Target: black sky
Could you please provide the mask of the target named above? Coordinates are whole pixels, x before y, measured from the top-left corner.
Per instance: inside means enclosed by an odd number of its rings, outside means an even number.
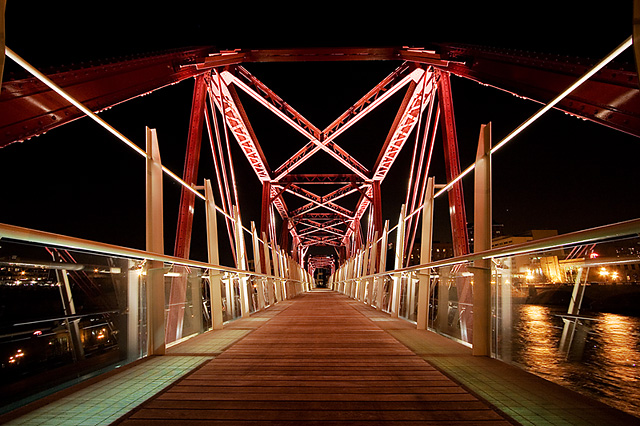
[[[172,2],[169,7],[158,2],[136,2],[136,6],[110,2],[29,2],[8,0],[6,15],[6,44],[30,62],[44,70],[79,63],[195,45],[214,45],[221,49],[338,46],[415,46],[428,48],[436,42],[457,42],[600,59],[631,34],[632,1],[589,3],[577,1],[536,1],[526,10],[517,2],[470,6],[448,1],[449,6],[419,2],[346,9],[345,3],[321,3],[291,7],[273,3],[257,6],[238,2],[228,6],[212,5],[208,2]],[[562,233],[638,217],[640,210],[636,188],[640,141],[636,138],[553,111],[494,156],[494,219],[513,234],[532,229],[556,229]],[[0,150],[1,222],[139,248],[144,245],[144,162],[127,148],[87,119],[60,127],[43,136]],[[321,129],[397,66],[390,63],[368,64],[298,64],[293,66],[260,64],[247,68]],[[181,173],[193,83],[188,81],[108,110],[101,116],[139,145],[144,145],[144,126],[157,127],[163,163],[176,172]],[[492,121],[494,143],[539,109],[538,105],[456,77],[452,81],[462,168],[473,162],[480,124]],[[338,141],[341,146],[370,168],[390,126],[381,115]],[[266,129],[253,124],[272,168],[305,141],[274,136],[272,130],[280,128],[257,107],[246,103],[250,118],[266,124]],[[235,154],[244,219],[259,222],[260,189],[256,178],[237,149]],[[406,167],[397,163],[382,187],[385,201],[384,218],[396,221],[404,190]],[[165,180],[166,250],[171,253],[179,187]],[[436,239],[447,240],[449,232],[444,198],[438,205]],[[433,171],[439,184],[444,181],[441,149],[435,153]],[[465,179],[467,214],[472,218],[472,179]],[[203,154],[201,177],[213,178],[210,158]],[[202,258],[204,249],[194,236],[194,258]],[[407,144],[402,155],[406,163],[411,148]],[[196,214],[197,230],[203,215]],[[6,75],[15,69],[8,63]]]

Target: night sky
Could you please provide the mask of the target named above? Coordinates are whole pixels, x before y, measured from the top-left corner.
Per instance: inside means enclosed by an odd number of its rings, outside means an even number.
[[[223,7],[204,6],[196,2],[152,3],[138,2],[136,7],[110,2],[29,2],[8,0],[6,15],[6,43],[10,48],[43,71],[68,65],[189,46],[213,45],[221,49],[339,46],[410,46],[430,48],[436,42],[455,42],[601,59],[631,34],[632,1],[587,4],[579,1],[554,2],[538,1],[527,11],[518,3],[470,7],[447,1],[451,6],[434,6],[430,2],[389,4],[344,12],[345,3],[299,4],[294,11],[284,6],[255,6],[239,2]],[[516,234],[532,229],[556,229],[562,233],[639,217],[640,209],[637,192],[640,140],[553,110],[494,156],[494,221],[505,225],[505,233]],[[82,119],[54,130],[45,135],[0,150],[0,184],[2,188],[0,222],[144,249],[144,161],[90,120]],[[359,63],[249,64],[245,67],[319,128],[325,127],[400,64],[395,62]],[[101,116],[140,146],[144,146],[144,126],[157,128],[163,164],[181,175],[193,83],[189,80],[105,111]],[[452,85],[462,169],[473,163],[480,125],[492,121],[494,144],[539,109],[540,105],[453,76]],[[393,99],[390,104],[337,139],[338,144],[366,166],[372,168],[395,114],[399,99]],[[250,100],[243,102],[272,170],[306,142]],[[412,148],[408,143],[382,186],[385,218],[394,224],[405,194],[406,176]],[[233,152],[241,195],[240,204],[245,225],[252,220],[260,224],[260,185],[238,149]],[[165,179],[165,251],[172,253],[179,194],[177,185]],[[203,230],[203,205],[197,206],[192,258],[206,260]],[[436,240],[450,240],[446,199],[442,197],[436,211]],[[437,143],[431,174],[444,184],[442,147]],[[214,179],[209,151],[203,148],[200,177]],[[464,180],[468,221],[473,219],[472,176]],[[4,77],[9,79],[15,68],[8,59]],[[318,156],[316,163],[331,166],[331,160]],[[298,172],[312,171],[312,161]],[[621,60],[632,61],[630,49]]]

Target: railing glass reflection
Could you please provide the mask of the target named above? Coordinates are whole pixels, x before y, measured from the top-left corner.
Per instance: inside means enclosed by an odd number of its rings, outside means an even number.
[[[416,323],[418,310],[427,308],[427,328],[469,346],[473,345],[474,324],[473,320],[474,259],[491,259],[491,355],[505,362],[519,366],[535,374],[640,416],[640,392],[635,379],[640,362],[640,223],[636,220],[519,245],[497,249],[482,253],[360,277],[350,277],[343,282],[331,281],[333,288],[355,298],[349,291],[351,283],[372,281],[371,297],[360,300],[394,316],[393,299],[398,299],[397,316]],[[419,279],[428,276],[429,297],[426,306],[418,306]]]
[[[33,231],[40,238],[37,242],[27,242],[14,238],[2,238],[0,247],[0,412],[10,409],[12,403],[64,386],[147,356],[150,343],[148,288],[150,284],[146,255],[157,263],[154,254]],[[247,295],[247,315],[308,290],[312,284],[288,278],[269,276],[217,266],[215,270],[194,262],[173,263],[165,261],[159,263],[164,277],[164,311],[165,325],[172,305],[178,313],[177,330],[167,333],[165,343],[169,346],[213,328],[214,300],[221,300],[222,321],[227,322],[241,317],[243,294]],[[67,248],[56,241],[56,246],[43,243],[45,238],[57,238],[91,248],[82,250]],[[172,297],[171,291],[177,287],[183,288],[183,299]],[[28,233],[32,231],[12,227],[10,232]],[[209,285],[212,279],[221,280],[221,286]],[[220,296],[210,294],[215,287],[220,289]],[[106,253],[118,254],[99,254],[103,245]],[[120,255],[130,251],[133,257]]]

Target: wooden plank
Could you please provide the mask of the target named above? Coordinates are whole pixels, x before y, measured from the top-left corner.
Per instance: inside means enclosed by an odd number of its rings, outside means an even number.
[[[421,425],[439,424],[454,425],[510,425],[500,414],[433,367],[351,306],[349,299],[336,293],[318,292],[299,296],[284,309],[192,374],[182,379],[120,421],[122,425],[179,425],[250,424],[262,425],[279,424],[348,424]]]

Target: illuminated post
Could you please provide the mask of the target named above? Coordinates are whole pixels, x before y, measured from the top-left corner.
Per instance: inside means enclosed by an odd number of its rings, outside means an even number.
[[[367,245],[363,252],[363,256],[362,265],[360,273],[361,277],[368,275],[368,265],[370,249],[370,245]],[[366,299],[367,293],[367,286],[368,280],[362,280],[362,277],[360,285],[361,289],[360,291],[359,300],[366,303],[365,297]]]
[[[270,275],[275,275],[275,271],[273,274],[271,271],[271,259],[269,253],[269,245],[267,241],[266,233],[264,230],[262,233],[262,238],[264,242],[263,246],[264,256],[265,261],[264,268],[265,274]],[[275,304],[275,300],[274,283],[272,279],[268,277],[267,282],[267,289],[268,301],[269,305]]]
[[[403,265],[404,253],[404,242],[405,220],[405,204],[402,205],[397,228],[395,257],[394,269],[401,269]],[[393,288],[391,294],[391,305],[390,312],[392,317],[398,317],[401,292],[401,275],[397,274],[394,274],[393,278]]]
[[[138,359],[143,349],[140,346],[140,326],[139,322],[140,304],[141,297],[140,292],[141,270],[139,269],[136,261],[130,259],[126,261],[128,262],[127,274],[127,332],[126,339],[127,359],[132,361]]]
[[[259,243],[255,222],[251,221],[251,225],[252,237],[252,241],[254,261],[254,271],[257,273],[264,273],[262,266],[260,248],[259,250],[260,241]],[[257,295],[258,309],[262,310],[265,306],[264,291],[264,282],[263,278],[257,278]]]
[[[382,233],[382,238],[380,246],[380,251],[379,266],[378,273],[386,272],[386,266],[387,246],[389,223],[386,219]],[[384,277],[380,277],[376,279],[377,293],[377,304],[376,309],[383,310]]]
[[[474,176],[475,180],[474,203],[474,253],[491,250],[492,236],[491,179],[491,123],[481,126]],[[491,352],[491,259],[486,259],[474,260],[473,317],[473,356],[490,356]]]
[[[355,287],[354,280],[354,275],[355,266],[356,262],[355,255],[350,258],[348,262],[347,273],[347,296],[351,298],[352,298],[353,291],[354,285]]]
[[[378,242],[377,244],[378,237],[378,233],[377,229],[374,233],[369,260],[369,274],[373,274],[377,273],[376,266],[377,254]],[[370,306],[374,304],[373,298],[374,290],[376,279],[374,278],[369,281],[370,282],[369,289],[369,296],[368,298]]]
[[[156,130],[146,127],[146,150],[147,154],[146,169],[146,250],[155,253],[164,254],[163,215],[163,191],[162,182],[163,172],[161,163]],[[147,307],[148,315],[147,319],[148,337],[148,355],[163,355],[165,351],[165,328],[164,309],[165,305],[164,274],[163,261],[147,261]]]
[[[236,262],[238,269],[247,270],[246,250],[244,240],[244,235],[238,207],[234,206],[233,208],[236,234],[236,250],[237,262]],[[240,293],[241,315],[244,319],[250,316],[250,300],[247,287],[248,277],[244,274],[239,274]]]
[[[208,254],[208,263],[218,265],[219,263],[219,254],[217,228],[217,214],[214,202],[214,198],[210,180],[205,179],[206,215],[206,226]],[[223,309],[221,287],[221,274],[217,271],[209,269],[209,280],[212,326],[213,329],[223,329]]]
[[[431,256],[433,228],[434,177],[428,178],[425,198],[425,202],[422,213],[421,251],[421,255],[420,264],[427,264],[431,262]],[[419,274],[417,325],[417,329],[426,330],[428,325],[430,289],[430,268],[420,273]]]
[[[279,256],[277,248],[274,242],[271,242],[273,266],[274,270],[274,276],[276,276],[275,287],[275,294],[276,302],[279,302],[283,300],[282,290],[280,269]]]
[[[352,297],[357,300],[360,300],[361,287],[362,287],[361,275],[363,254],[363,250],[359,247],[356,252],[355,260],[355,266],[354,273],[355,283],[352,294]]]

